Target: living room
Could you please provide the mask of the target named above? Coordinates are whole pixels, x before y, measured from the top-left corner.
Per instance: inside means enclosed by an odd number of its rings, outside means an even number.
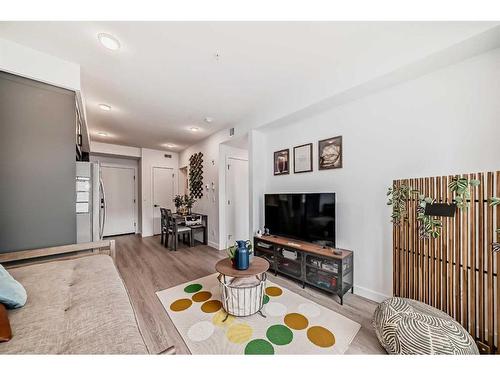
[[[489,19],[469,17],[408,19],[397,15],[375,19],[276,18],[229,15],[224,20],[211,16],[161,20],[126,16],[104,21],[98,9],[84,21],[63,13],[58,22],[34,13],[31,21],[18,21],[20,9],[0,22],[0,157],[2,161],[0,247],[0,354],[4,363],[19,365],[16,354],[55,354],[53,365],[68,355],[139,355],[131,362],[155,370],[145,355],[159,354],[157,366],[196,366],[205,359],[215,367],[223,354],[236,367],[240,358],[250,370],[285,362],[296,371],[313,362],[332,364],[330,355],[339,354],[341,368],[373,364],[367,354],[425,355],[416,362],[443,370],[458,360],[457,372],[493,366],[499,352],[500,180],[499,160],[500,24],[491,10]],[[468,355],[433,363],[436,354]],[[267,353],[279,358],[268,363]],[[248,362],[252,354],[260,360]]]

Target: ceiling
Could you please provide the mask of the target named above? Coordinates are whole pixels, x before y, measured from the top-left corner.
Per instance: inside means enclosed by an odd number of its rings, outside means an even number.
[[[132,146],[165,149],[167,143],[176,145],[170,150],[179,151],[199,141],[215,131],[247,122],[257,113],[277,113],[282,108],[300,108],[393,70],[493,27],[497,23],[487,22],[0,22],[0,37],[19,43],[81,65],[82,90],[86,101],[88,123],[92,140]],[[97,41],[97,34],[104,32],[114,35],[122,45],[118,51],[107,50]],[[107,112],[98,108],[100,103],[109,104],[113,109]],[[210,124],[203,121],[207,117],[214,119]],[[189,131],[193,127],[199,128],[198,132]]]

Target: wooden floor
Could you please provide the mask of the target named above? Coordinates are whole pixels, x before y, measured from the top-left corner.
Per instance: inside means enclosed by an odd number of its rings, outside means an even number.
[[[129,292],[138,320],[139,326],[148,348],[151,353],[158,353],[174,345],[177,354],[190,354],[187,347],[156,296],[155,292],[161,290],[214,273],[215,262],[226,256],[225,252],[216,250],[210,247],[201,245],[191,248],[181,246],[177,252],[170,251],[161,245],[159,236],[145,238],[135,235],[115,237],[116,242],[116,260],[117,266]],[[361,324],[361,329],[353,341],[347,353],[352,354],[377,354],[385,352],[378,342],[371,325],[371,318],[377,304],[356,295],[349,294],[345,295],[343,307],[337,302],[337,298],[311,288],[302,289],[295,281],[280,276],[276,277],[268,274],[270,280],[345,316]]]

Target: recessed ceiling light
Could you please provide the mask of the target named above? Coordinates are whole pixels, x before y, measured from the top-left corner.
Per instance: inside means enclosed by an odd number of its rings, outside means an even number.
[[[209,117],[207,117],[203,120],[207,123],[211,123],[213,122],[213,118]]]
[[[104,132],[98,132],[97,135],[105,137],[109,135],[108,134]]]
[[[173,148],[177,146],[174,144],[166,144],[164,145],[168,148]]]
[[[105,33],[98,33],[98,38],[101,44],[106,48],[114,51],[119,49],[120,47],[120,43],[117,38],[109,34]]]
[[[193,132],[196,132],[200,129],[196,127],[192,127],[189,129]]]
[[[111,106],[110,106],[106,104],[99,104],[100,109],[104,111],[109,111],[111,110]]]

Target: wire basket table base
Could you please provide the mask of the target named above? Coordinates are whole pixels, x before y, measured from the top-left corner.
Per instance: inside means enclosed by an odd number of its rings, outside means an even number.
[[[265,287],[267,277],[265,272],[262,274],[255,276],[258,281],[257,285],[245,286],[232,286],[228,281],[226,275],[222,274],[219,274],[218,279],[221,292],[223,307],[227,314],[223,321],[226,321],[229,316],[244,317],[258,314],[265,318],[266,316],[261,312],[264,304]]]

